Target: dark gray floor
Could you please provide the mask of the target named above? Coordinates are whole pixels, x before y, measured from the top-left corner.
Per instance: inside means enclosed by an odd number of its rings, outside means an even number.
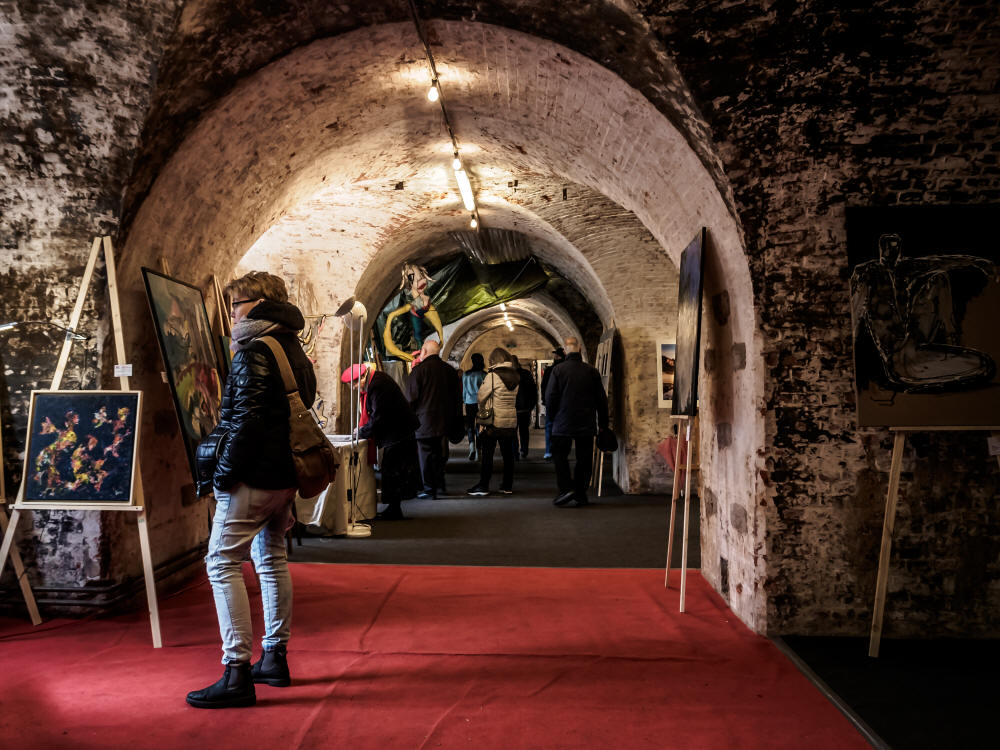
[[[402,505],[407,521],[373,521],[373,534],[368,538],[308,537],[293,547],[291,562],[585,567],[663,568],[665,562],[669,496],[625,496],[609,480],[610,458],[605,466],[605,493],[599,498],[592,492],[591,505],[581,508],[555,508],[551,502],[556,490],[552,462],[542,460],[543,438],[541,431],[533,431],[531,456],[517,464],[514,496],[495,494],[482,498],[467,497],[464,492],[478,480],[478,465],[468,461],[465,443],[453,447],[448,469],[449,497],[436,500],[407,500]],[[698,540],[698,501],[693,497],[687,567],[700,568]],[[674,565],[680,565],[682,515],[680,503],[675,529]],[[496,470],[502,466],[498,452]],[[494,475],[494,490],[499,479]]]

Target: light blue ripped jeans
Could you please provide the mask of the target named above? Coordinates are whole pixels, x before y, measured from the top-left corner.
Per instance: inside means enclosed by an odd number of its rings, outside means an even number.
[[[206,559],[207,572],[213,591],[222,639],[223,663],[250,662],[252,650],[252,633],[249,600],[241,569],[248,547],[260,581],[265,625],[263,648],[269,650],[288,643],[292,605],[292,588],[285,547],[285,533],[292,523],[291,504],[296,492],[295,488],[276,490],[255,489],[240,482],[229,491],[213,490],[217,503]]]

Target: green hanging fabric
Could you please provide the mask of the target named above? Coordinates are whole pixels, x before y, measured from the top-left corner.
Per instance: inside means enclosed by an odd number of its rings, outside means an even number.
[[[526,296],[544,287],[549,278],[548,272],[535,258],[492,265],[475,264],[463,255],[432,272],[426,292],[443,326],[477,311]],[[420,348],[424,339],[434,331],[424,319],[422,310],[414,311],[412,304],[410,313],[397,315],[392,321],[391,340],[402,352],[413,352]],[[390,314],[412,301],[407,291],[400,291],[389,300],[376,319],[373,339],[383,355],[387,356],[383,339],[383,333]]]

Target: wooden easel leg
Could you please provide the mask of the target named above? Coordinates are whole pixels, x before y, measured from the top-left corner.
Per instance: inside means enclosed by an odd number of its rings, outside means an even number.
[[[598,470],[597,493],[598,498],[602,496],[603,480],[603,466],[606,454],[602,451],[599,451],[599,466]]]
[[[902,456],[905,443],[905,432],[900,431],[895,434],[890,473],[877,576],[875,600],[869,648],[869,657],[877,657],[879,652],[891,552],[892,538],[897,505]]]
[[[158,611],[158,605],[153,568],[147,522],[147,516],[144,508],[139,514],[138,521],[138,526],[146,590],[154,648],[161,648],[162,644]]]
[[[42,621],[36,602],[25,572],[24,566],[17,547],[12,544],[20,511],[14,510],[9,525],[5,511],[0,507],[0,531],[4,536],[3,544],[0,550],[0,576],[2,573],[9,554],[17,580],[27,607],[32,624],[38,626]]]
[[[672,493],[669,516],[668,531],[667,558],[666,563],[664,584],[665,588],[669,588],[669,575],[672,562],[673,539],[674,533],[677,501],[680,493],[680,484],[678,479],[680,460],[682,445],[682,439],[679,434],[675,451],[675,466],[674,479],[672,485]]]
[[[691,429],[691,420],[688,420],[686,428],[686,453],[687,457],[685,475],[684,510],[682,545],[681,577],[680,590],[680,604],[679,611],[683,613],[685,609],[686,579],[688,552],[688,544],[690,509],[690,491],[692,451],[690,447]]]

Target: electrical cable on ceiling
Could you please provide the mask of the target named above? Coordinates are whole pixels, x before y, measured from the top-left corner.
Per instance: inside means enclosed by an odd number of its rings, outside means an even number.
[[[463,167],[459,154],[460,149],[447,110],[435,61],[420,20],[415,0],[408,0],[411,16],[430,68],[431,76],[431,87],[428,92],[428,99],[433,102],[437,101],[440,107],[443,118],[453,149],[453,168],[465,208],[471,212],[470,228],[478,232],[482,227],[482,221],[472,193],[471,186],[468,176]]]

